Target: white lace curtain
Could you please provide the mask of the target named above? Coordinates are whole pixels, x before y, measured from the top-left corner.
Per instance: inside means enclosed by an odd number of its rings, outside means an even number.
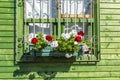
[[[59,0],[60,1],[61,3],[61,14],[66,14],[67,11],[68,14],[81,14],[85,13],[86,14],[90,14],[91,12],[91,0]],[[34,10],[34,15],[35,13],[34,17],[37,18],[56,18],[57,16],[57,2],[58,0],[39,0],[34,0],[34,5],[35,3]],[[26,0],[26,8],[25,6],[26,14],[26,18],[33,18],[33,13],[32,15],[33,11],[32,9],[33,5],[33,0]],[[66,11],[66,5],[67,5],[68,5],[67,9],[69,10]],[[76,8],[77,12],[75,13],[74,9],[75,10]],[[77,6],[74,6],[75,5]]]

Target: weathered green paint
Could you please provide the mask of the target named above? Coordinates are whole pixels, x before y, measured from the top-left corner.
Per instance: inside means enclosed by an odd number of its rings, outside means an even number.
[[[66,19],[60,18],[62,19],[53,18],[55,19],[35,19],[36,24],[37,23],[45,21],[44,22],[44,23],[57,22],[60,20],[61,23],[68,22],[66,21],[71,22],[75,22],[75,19],[71,18]],[[92,22],[90,21],[94,22],[94,20],[92,19],[76,19],[76,22]],[[33,20],[31,19],[27,19],[27,22],[33,22]]]
[[[45,75],[42,76],[41,75],[36,73],[36,72],[41,71],[41,73],[47,72],[56,72],[55,77],[51,80],[120,80],[120,45],[120,38],[119,34],[120,28],[119,29],[120,23],[119,18],[120,20],[120,18],[118,14],[120,13],[119,9],[116,9],[120,7],[120,0],[100,0],[100,2],[102,2],[100,6],[103,9],[100,9],[100,14],[101,12],[100,19],[100,23],[101,48],[101,61],[96,64],[84,62],[78,63],[80,62],[66,63],[62,63],[64,62],[59,63],[55,62],[56,63],[51,63],[51,61],[48,63],[22,63],[18,65],[14,65],[14,49],[13,47],[14,43],[14,38],[15,35],[13,34],[14,28],[14,23],[7,23],[7,20],[6,21],[4,24],[0,23],[0,44],[0,80],[29,80],[32,74],[36,75],[35,76],[33,80],[44,80],[45,76]],[[14,21],[14,8],[10,8],[9,7],[13,7],[13,2],[11,5],[10,3],[15,1],[13,0],[0,0],[0,4],[2,8],[0,8],[0,21],[2,22],[4,21],[5,22],[3,19],[10,19]],[[1,4],[1,1],[6,1],[5,5],[8,4],[8,8],[4,8],[3,2]],[[6,12],[8,14],[3,14],[2,12]],[[110,8],[114,8],[114,9],[110,9]],[[7,11],[7,9],[9,10],[11,11]],[[5,36],[9,36],[7,37],[3,37]],[[13,37],[9,37],[10,36],[14,36]],[[10,48],[12,49],[8,49],[8,47]],[[6,34],[6,35],[4,34],[5,32]],[[3,49],[1,49],[1,48],[5,48]],[[50,76],[48,75],[46,75],[46,76]],[[12,42],[13,42],[13,43],[9,43]]]

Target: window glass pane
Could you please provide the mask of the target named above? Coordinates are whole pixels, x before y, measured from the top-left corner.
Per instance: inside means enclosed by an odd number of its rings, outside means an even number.
[[[34,32],[34,28],[33,23],[29,23],[29,40],[30,42],[32,38],[35,37],[34,34],[37,35],[38,32],[41,32],[45,35],[43,36],[47,35],[51,35],[51,24],[49,23],[35,23],[35,34]]]

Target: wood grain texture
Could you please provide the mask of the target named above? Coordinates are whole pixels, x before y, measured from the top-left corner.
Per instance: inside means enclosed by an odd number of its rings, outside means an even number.
[[[120,15],[119,17],[120,12],[119,7],[120,9],[120,0],[100,0],[100,24],[101,48],[101,58],[102,60],[96,64],[91,63],[87,62],[83,62],[79,63],[80,62],[64,63],[22,63],[18,65],[15,65],[14,62],[14,35],[14,10],[14,0],[0,0],[0,80],[29,80],[33,78],[35,80],[44,80],[47,75],[53,79],[51,80],[120,80],[120,31]],[[55,74],[53,77],[49,74],[47,74],[51,72],[55,72]],[[19,26],[20,27],[22,24],[19,25]],[[18,32],[21,33],[21,31]]]

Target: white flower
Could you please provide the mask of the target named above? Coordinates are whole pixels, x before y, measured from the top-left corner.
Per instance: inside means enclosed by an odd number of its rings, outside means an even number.
[[[76,41],[75,40],[74,45],[77,45],[79,43]]]
[[[70,38],[70,36],[67,32],[66,34],[64,33],[63,32],[62,37],[67,40]]]
[[[75,30],[73,30],[68,34],[76,36],[77,35],[77,31]]]
[[[54,47],[58,47],[58,41],[53,41],[50,43],[51,47],[56,48]]]
[[[65,54],[65,57],[68,58],[72,57],[72,54]]]

